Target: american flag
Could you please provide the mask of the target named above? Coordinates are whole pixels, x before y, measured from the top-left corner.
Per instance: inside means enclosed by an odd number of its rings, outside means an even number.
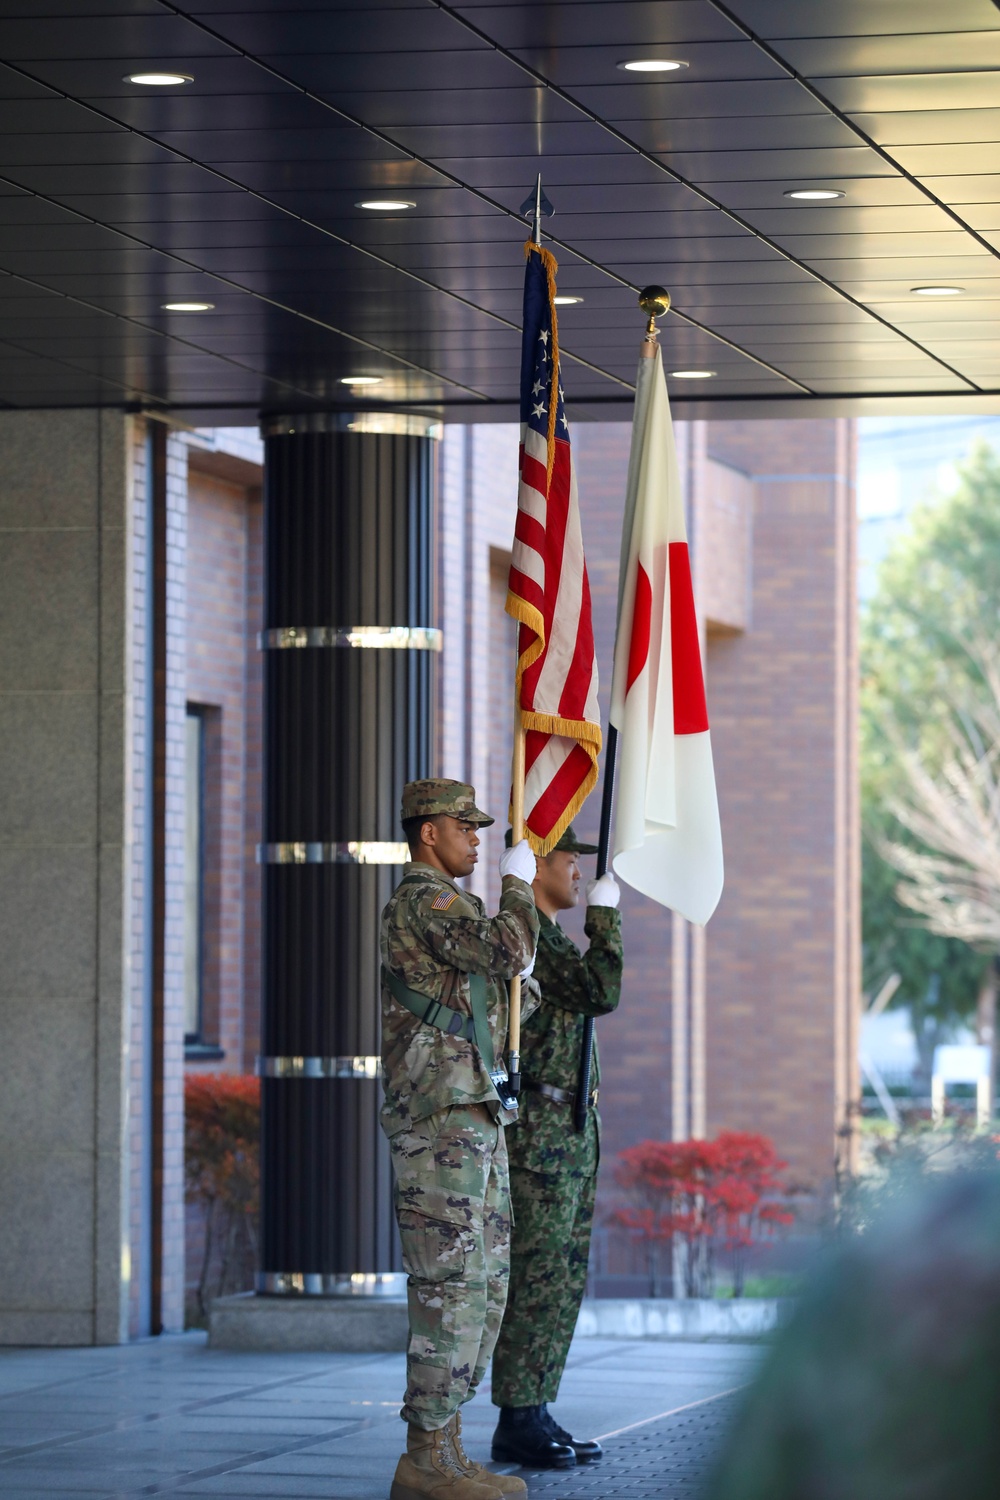
[[[506,610],[518,623],[517,694],[526,735],[525,827],[535,852],[545,854],[555,845],[597,781],[601,734],[590,591],[583,549],[577,493],[560,377],[557,322],[554,306],[556,261],[550,252],[529,241],[525,277],[522,345],[520,483]]]

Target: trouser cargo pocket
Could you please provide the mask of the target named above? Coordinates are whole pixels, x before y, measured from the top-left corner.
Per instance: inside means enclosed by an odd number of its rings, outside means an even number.
[[[403,1255],[403,1265],[408,1275],[420,1281],[439,1282],[455,1278],[465,1279],[469,1259],[476,1248],[476,1236],[470,1228],[451,1222],[435,1219],[410,1209],[400,1208],[397,1215]]]

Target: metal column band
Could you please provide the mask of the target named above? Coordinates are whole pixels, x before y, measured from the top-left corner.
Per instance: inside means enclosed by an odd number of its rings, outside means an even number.
[[[377,1079],[381,1072],[381,1058],[377,1055],[337,1057],[311,1056],[257,1056],[255,1070],[258,1077],[277,1078],[305,1078],[328,1079],[354,1078]]]
[[[260,650],[278,650],[316,648],[344,648],[441,651],[443,646],[442,630],[427,627],[391,626],[292,626],[266,630],[258,633],[257,644]]]
[[[313,865],[340,864],[401,866],[409,862],[410,854],[406,842],[347,841],[343,842],[318,842],[292,841],[257,845],[257,862],[261,864],[294,865]]]

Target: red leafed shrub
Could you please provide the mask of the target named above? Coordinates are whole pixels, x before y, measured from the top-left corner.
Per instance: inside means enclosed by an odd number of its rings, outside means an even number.
[[[260,1082],[250,1075],[198,1074],[185,1079],[185,1168],[187,1201],[200,1209],[204,1218],[204,1246],[197,1294],[199,1310],[204,1317],[211,1296],[244,1289],[250,1284],[256,1259],[260,1168],[259,1164]]]
[[[752,1133],[723,1131],[712,1141],[659,1142],[645,1141],[620,1153],[615,1172],[616,1180],[633,1202],[614,1211],[612,1221],[639,1233],[649,1246],[656,1283],[661,1246],[671,1249],[678,1238],[682,1245],[687,1296],[710,1296],[714,1285],[716,1252],[723,1249],[732,1256],[734,1296],[742,1295],[747,1249],[795,1217],[783,1203],[790,1191],[782,1176],[788,1164],[778,1158],[769,1137]]]

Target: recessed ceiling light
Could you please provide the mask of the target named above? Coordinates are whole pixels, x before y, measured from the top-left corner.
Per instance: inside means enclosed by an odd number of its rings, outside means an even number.
[[[194,82],[193,75],[162,71],[135,72],[124,76],[123,81],[145,86],[158,87],[172,87]]]
[[[686,69],[689,65],[685,60],[670,59],[641,58],[619,62],[616,67],[620,70],[641,73],[664,73]]]
[[[209,302],[191,301],[178,301],[160,305],[165,310],[179,312],[200,312],[214,309],[214,304]]]
[[[417,206],[413,201],[390,199],[372,199],[357,202],[355,206],[368,210],[390,212],[407,210]]]
[[[716,372],[709,370],[704,370],[693,369],[689,370],[676,370],[668,372],[671,378],[697,380],[711,378],[715,376]]]
[[[948,297],[962,294],[965,288],[956,286],[934,285],[912,287],[911,294],[932,297]]]
[[[574,295],[564,295],[560,294],[555,296],[553,300],[556,305],[573,305],[583,303],[584,299],[582,296]]]
[[[842,198],[846,196],[845,192],[841,190],[815,188],[817,189],[804,189],[786,190],[783,195],[792,199],[804,201],[828,201]]]
[[[339,383],[349,386],[369,386],[382,383],[382,377],[378,377],[369,375],[359,375],[351,377],[341,377]]]

